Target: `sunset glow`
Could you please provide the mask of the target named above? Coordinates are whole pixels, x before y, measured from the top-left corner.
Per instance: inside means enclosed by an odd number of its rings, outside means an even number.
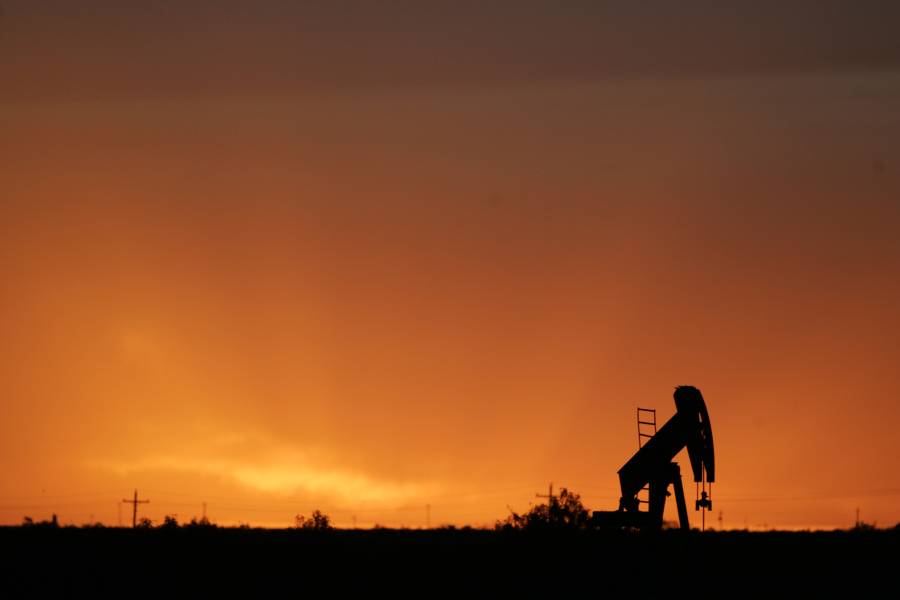
[[[672,388],[689,383],[703,390],[715,433],[718,470],[711,520],[730,528],[847,528],[859,508],[864,520],[886,525],[900,521],[900,375],[900,55],[889,19],[834,18],[842,34],[815,29],[801,9],[758,9],[754,30],[705,1],[681,15],[647,14],[625,2],[595,3],[497,2],[508,11],[437,1],[430,13],[407,1],[391,11],[358,1],[350,19],[326,3],[148,2],[9,0],[0,20],[0,403],[0,524],[57,514],[67,523],[120,522],[121,500],[137,490],[151,502],[140,511],[156,521],[171,513],[188,520],[204,511],[217,522],[285,526],[319,508],[341,526],[490,525],[554,487],[572,488],[593,509],[616,509],[619,494],[616,472],[636,450],[635,407],[656,408],[661,422],[673,414]]]

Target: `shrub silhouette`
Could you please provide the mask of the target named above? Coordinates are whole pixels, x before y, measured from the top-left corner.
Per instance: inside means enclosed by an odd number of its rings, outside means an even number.
[[[32,527],[55,528],[59,528],[58,518],[56,514],[52,514],[51,520],[44,520],[36,522],[29,516],[24,516],[22,526],[25,527]]]
[[[188,528],[216,528],[217,526],[213,523],[205,516],[204,516],[199,519],[195,517],[191,519],[191,521],[183,525],[183,527]]]
[[[332,528],[330,518],[325,514],[318,510],[315,510],[309,518],[307,518],[299,514],[295,516],[295,527],[299,529],[312,530],[328,530]]]
[[[588,528],[590,513],[583,505],[579,495],[563,487],[559,495],[551,497],[548,503],[533,506],[528,512],[521,515],[513,511],[505,520],[497,521],[494,529],[503,530],[548,531],[555,530],[580,530]]]
[[[175,529],[179,528],[179,523],[178,525],[177,519],[175,515],[165,515],[163,523],[159,527],[162,529]]]
[[[869,523],[864,521],[860,521],[854,525],[851,531],[860,532],[864,532],[875,531],[877,528],[876,523]]]

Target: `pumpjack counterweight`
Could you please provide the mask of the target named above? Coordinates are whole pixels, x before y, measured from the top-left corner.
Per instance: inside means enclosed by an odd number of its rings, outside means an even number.
[[[645,530],[662,529],[665,504],[669,486],[673,485],[678,511],[680,528],[685,531],[690,529],[680,467],[673,459],[682,449],[687,448],[694,480],[704,488],[695,502],[695,511],[712,509],[711,490],[707,494],[707,485],[715,482],[715,468],[713,438],[707,409],[700,390],[692,386],[678,386],[673,394],[677,413],[642,444],[636,454],[618,471],[621,493],[618,511],[594,511],[593,520],[598,527],[633,527]],[[641,511],[638,494],[644,487],[649,489],[648,511]]]

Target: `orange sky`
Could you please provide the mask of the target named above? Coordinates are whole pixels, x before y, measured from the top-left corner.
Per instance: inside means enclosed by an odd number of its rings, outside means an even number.
[[[636,450],[635,406],[656,407],[662,421],[675,411],[670,392],[679,383],[699,386],[708,403],[719,456],[714,502],[725,526],[845,527],[859,506],[863,520],[890,526],[900,520],[898,335],[900,331],[900,61],[872,8],[827,23],[760,12],[767,51],[756,55],[739,21],[697,10],[697,32],[682,52],[669,52],[682,34],[658,16],[624,13],[620,25],[647,36],[655,53],[615,29],[616,15],[560,15],[549,3],[527,0],[518,21],[438,2],[443,30],[420,14],[339,12],[311,2],[300,15],[285,3],[228,3],[217,13],[208,2],[154,3],[145,15],[94,0],[82,12],[51,1],[44,13],[25,2],[5,2],[0,25],[0,318],[0,524],[59,514],[63,522],[118,521],[118,502],[136,487],[152,500],[144,515],[199,516],[204,501],[213,520],[288,526],[293,515],[321,508],[340,524],[424,526],[429,503],[432,524],[488,524],[531,503],[550,481],[577,490],[593,509],[616,508],[617,470]],[[583,59],[594,26],[610,54],[607,63]],[[546,16],[562,47],[527,37]],[[871,21],[874,34],[855,35]]]

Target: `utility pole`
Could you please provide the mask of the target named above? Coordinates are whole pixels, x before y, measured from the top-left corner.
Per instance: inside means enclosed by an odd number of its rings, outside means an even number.
[[[536,494],[536,497],[541,498],[548,498],[548,509],[552,504],[552,499],[554,498],[553,491],[553,485],[551,481],[549,484],[548,494],[546,495]]]
[[[720,509],[718,516],[719,530],[722,531],[723,529],[723,513]]]
[[[144,504],[149,503],[149,500],[138,500],[138,493],[135,488],[133,500],[122,499],[122,503],[133,504],[133,528],[136,528],[137,516],[137,510],[138,504]]]

